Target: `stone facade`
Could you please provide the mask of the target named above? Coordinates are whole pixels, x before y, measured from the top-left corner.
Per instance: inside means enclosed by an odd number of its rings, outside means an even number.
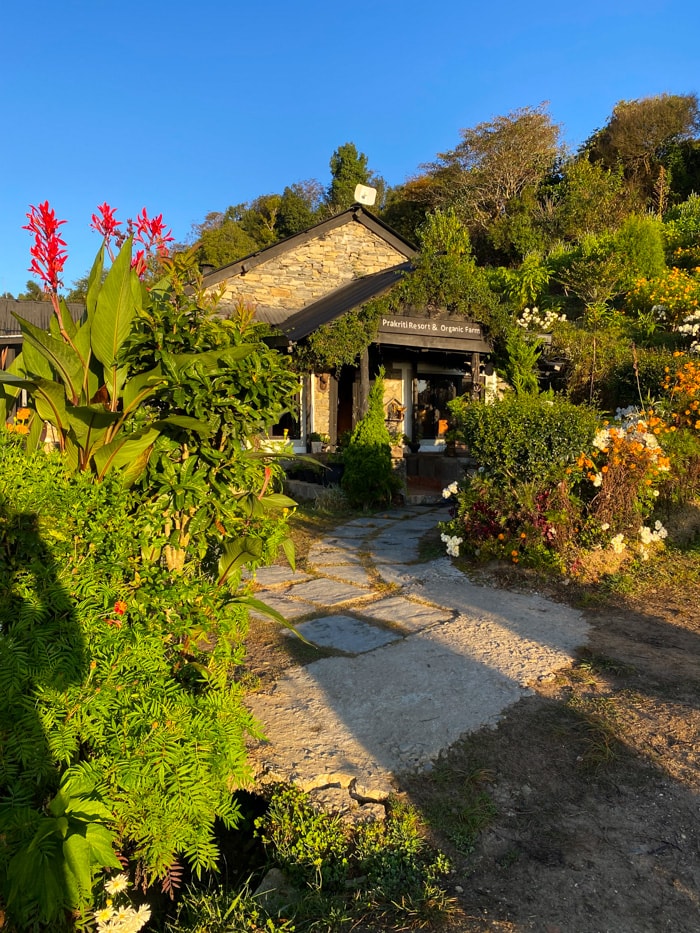
[[[381,271],[405,261],[406,256],[360,223],[351,221],[273,257],[244,273],[232,277],[226,281],[222,301],[223,305],[241,302],[254,308],[259,319],[278,322],[355,279]]]

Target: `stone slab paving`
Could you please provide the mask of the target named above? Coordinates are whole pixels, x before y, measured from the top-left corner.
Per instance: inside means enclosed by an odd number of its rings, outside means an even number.
[[[409,564],[418,560],[418,545],[402,542],[396,542],[391,545],[382,545],[378,549],[373,548],[370,552],[370,556],[373,562],[378,565],[391,564]]]
[[[363,616],[395,624],[405,631],[412,632],[417,632],[434,625],[443,623],[451,619],[455,613],[412,601],[402,597],[390,597],[376,602],[362,609]]]
[[[360,564],[346,564],[348,565],[328,566],[323,568],[322,574],[349,583],[366,588],[372,586],[372,578],[368,571]]]
[[[346,656],[329,657],[285,671],[270,693],[249,695],[249,707],[263,727],[268,739],[251,748],[251,760],[261,780],[296,781],[303,789],[340,788],[354,799],[383,801],[397,784],[397,775],[407,769],[429,767],[432,760],[466,733],[496,722],[506,708],[528,694],[531,683],[570,663],[587,636],[587,626],[580,612],[540,597],[475,586],[445,558],[418,564],[418,538],[446,516],[446,508],[417,508],[379,514],[386,527],[378,530],[375,516],[363,526],[356,523],[340,548],[341,530],[313,547],[309,556],[312,579],[289,586],[281,598],[271,585],[269,599],[263,589],[259,598],[316,612],[323,606],[327,614],[299,625],[304,635],[321,646],[344,652]],[[366,570],[356,556],[361,549],[382,579],[400,589],[392,594],[355,583]],[[358,572],[352,583],[322,578],[320,573]],[[351,600],[359,600],[351,614],[339,608]],[[319,564],[330,555],[337,566]],[[354,535],[357,527],[364,527],[366,535]]]
[[[368,590],[353,585],[321,577],[319,577],[308,582],[295,585],[288,591],[288,595],[329,608],[362,598],[368,598]]]
[[[359,654],[367,652],[402,638],[400,634],[370,624],[355,617],[346,615],[326,616],[302,623],[298,627],[299,633],[310,642],[322,647],[330,647],[351,654]],[[294,633],[289,633],[292,638]]]
[[[302,600],[294,600],[282,595],[276,595],[271,592],[269,593],[256,593],[254,597],[279,613],[286,619],[290,621],[318,611],[318,606]],[[251,615],[257,618],[271,618],[256,610],[251,610]]]
[[[250,575],[254,579],[257,584],[266,587],[271,587],[300,582],[304,582],[313,578],[309,574],[298,571],[294,571],[290,566],[274,565],[272,566],[259,568],[255,573]]]
[[[357,552],[357,548],[351,546],[343,547],[322,543],[324,544],[315,545],[310,548],[307,559],[308,564],[321,566],[336,563],[355,563],[360,564],[361,560]]]

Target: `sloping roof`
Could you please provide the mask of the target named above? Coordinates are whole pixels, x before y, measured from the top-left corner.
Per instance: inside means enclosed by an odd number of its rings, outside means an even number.
[[[418,250],[411,243],[360,205],[356,204],[346,210],[301,232],[214,271],[203,277],[204,288],[210,288],[230,278],[247,272],[259,265],[300,246],[309,241],[322,236],[332,230],[347,223],[358,222],[378,236],[408,259],[413,258]]]
[[[14,314],[18,315],[44,330],[48,330],[51,319],[54,313],[52,303],[47,301],[7,299],[3,298],[0,301],[0,340],[5,343],[9,342],[9,338],[18,338],[13,343],[21,343],[21,331],[20,326]],[[84,304],[77,302],[70,302],[67,306],[73,320],[77,323],[85,312]]]
[[[334,320],[346,312],[363,304],[371,299],[379,296],[387,291],[412,268],[411,262],[407,262],[385,270],[359,278],[319,299],[277,325],[290,340],[295,341],[301,340],[322,325]]]

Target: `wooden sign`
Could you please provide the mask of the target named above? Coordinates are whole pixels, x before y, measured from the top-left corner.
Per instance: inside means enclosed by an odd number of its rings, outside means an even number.
[[[419,318],[396,315],[381,315],[378,330],[378,342],[392,345],[474,352],[490,352],[490,348],[484,340],[481,325],[472,321],[456,318]]]

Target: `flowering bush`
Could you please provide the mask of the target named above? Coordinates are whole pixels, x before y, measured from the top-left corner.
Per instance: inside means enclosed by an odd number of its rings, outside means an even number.
[[[635,409],[620,412],[620,419],[616,425],[607,424],[594,436],[590,453],[579,455],[575,471],[568,467],[568,473],[580,487],[588,501],[588,513],[598,521],[617,531],[628,530],[641,520],[641,515],[650,512],[659,493],[656,487],[670,467],[669,459],[659,445],[657,436],[665,427],[659,418],[651,414],[646,421]],[[590,484],[588,496],[585,489],[586,483]]]
[[[567,320],[566,314],[559,314],[553,310],[541,310],[536,307],[524,309],[516,320],[517,325],[527,331],[533,333],[550,333],[556,324]]]
[[[127,875],[122,873],[107,880],[104,887],[107,896],[105,906],[95,911],[93,917],[96,923],[97,933],[138,933],[146,924],[150,918],[151,914],[150,908],[144,904],[135,909],[128,901],[126,896],[129,886]]]
[[[677,329],[679,333],[686,335],[690,338],[689,351],[693,353],[700,353],[700,311],[697,311],[685,317]]]
[[[617,555],[627,550],[644,558],[649,556],[649,546],[662,544],[665,533],[660,523],[650,531],[644,531],[643,521],[653,510],[662,483],[670,468],[669,461],[657,438],[667,430],[665,423],[652,412],[645,416],[632,409],[620,412],[616,423],[603,425],[573,461],[568,457],[549,463],[539,476],[508,475],[501,470],[480,469],[461,486],[457,494],[453,520],[442,525],[442,539],[452,556],[462,553],[482,560],[495,558],[529,566],[547,566],[562,569],[573,566],[583,550],[608,547]]]
[[[627,295],[627,299],[631,308],[638,311],[647,312],[656,309],[659,319],[672,329],[676,329],[688,315],[694,312],[700,305],[700,274],[698,268],[690,272],[674,267],[662,275],[652,279],[639,279]]]

